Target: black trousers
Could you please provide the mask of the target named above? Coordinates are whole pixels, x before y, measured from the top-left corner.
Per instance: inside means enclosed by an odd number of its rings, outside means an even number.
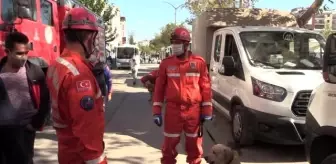
[[[0,164],[33,164],[34,148],[34,144],[35,136],[36,132],[34,131],[27,130],[25,126],[21,126],[1,127],[0,125]]]

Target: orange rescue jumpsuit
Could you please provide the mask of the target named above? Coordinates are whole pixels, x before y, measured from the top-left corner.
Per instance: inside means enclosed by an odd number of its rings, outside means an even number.
[[[107,164],[106,157],[104,153],[103,137],[104,131],[104,120],[103,99],[99,87],[91,70],[90,70],[92,66],[86,63],[82,57],[78,54],[65,49],[62,54],[50,67],[47,74],[47,83],[50,90],[52,101],[52,111],[53,125],[56,130],[58,141],[58,159],[60,164],[82,164],[86,163],[99,164]]]
[[[187,162],[191,164],[197,164],[201,163],[201,158],[203,153],[202,146],[202,138],[198,136],[201,115],[212,116],[212,105],[211,101],[212,95],[210,81],[207,68],[204,59],[199,56],[194,55],[190,53],[189,58],[183,61],[179,60],[175,55],[164,59],[160,65],[159,70],[159,75],[156,81],[153,105],[153,115],[161,114],[162,105],[165,98],[166,102],[166,107],[164,119],[164,143],[162,149],[163,156],[160,163],[167,164],[172,164],[177,163],[175,159],[178,154],[175,147],[176,147],[180,140],[180,135],[184,130],[186,138],[186,142]]]

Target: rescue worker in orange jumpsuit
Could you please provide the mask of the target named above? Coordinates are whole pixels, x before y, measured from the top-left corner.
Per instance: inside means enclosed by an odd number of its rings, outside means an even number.
[[[58,159],[60,164],[82,164],[86,163],[99,164],[108,164],[104,152],[104,145],[103,141],[104,127],[104,119],[103,98],[98,84],[92,71],[93,66],[89,60],[94,57],[95,38],[98,32],[98,27],[96,17],[82,8],[73,8],[67,15],[62,25],[66,42],[65,48],[61,55],[49,68],[47,74],[47,82],[50,90],[52,101],[52,113],[53,125],[56,130],[58,141]]]
[[[184,131],[186,138],[185,146],[187,154],[187,162],[190,164],[200,164],[203,152],[202,147],[202,137],[198,136],[201,121],[210,120],[212,119],[212,105],[211,101],[212,95],[210,80],[206,64],[203,58],[188,51],[190,36],[189,32],[184,28],[176,28],[172,34],[171,39],[173,55],[164,59],[160,65],[158,78],[156,81],[153,102],[153,117],[155,123],[159,126],[161,126],[163,122],[162,117],[162,106],[165,99],[166,103],[166,106],[164,118],[164,141],[162,149],[163,156],[161,159],[161,163],[166,164],[175,164],[177,154],[176,147],[180,140],[180,134]]]

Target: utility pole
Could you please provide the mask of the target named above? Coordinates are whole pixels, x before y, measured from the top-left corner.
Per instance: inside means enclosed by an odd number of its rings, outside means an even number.
[[[180,5],[176,7],[172,4],[166,1],[163,1],[163,2],[168,4],[174,8],[174,11],[175,25],[177,24],[176,16],[177,18],[177,10],[182,7],[185,6],[185,3]]]

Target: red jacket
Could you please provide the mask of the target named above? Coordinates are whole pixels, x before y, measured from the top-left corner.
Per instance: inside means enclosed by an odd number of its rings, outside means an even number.
[[[206,64],[203,58],[199,56],[190,53],[189,58],[183,61],[179,59],[174,55],[164,59],[160,65],[159,70],[159,75],[156,81],[154,97],[153,106],[153,114],[161,114],[162,105],[165,98],[167,103],[186,104],[200,104],[202,107],[202,114],[207,115],[212,115],[212,105],[211,101],[212,97],[211,85],[209,76]]]
[[[70,157],[72,152],[76,152],[75,156],[79,159],[74,164],[86,162],[92,160],[103,160],[104,158],[103,137],[105,125],[103,103],[103,98],[97,81],[91,70],[92,66],[87,63],[78,53],[65,49],[60,57],[56,59],[56,62],[52,64],[48,70],[47,77],[47,81],[52,100],[52,111],[53,125],[57,132],[59,153],[67,153],[68,158],[70,159],[75,157]],[[61,163],[68,163],[65,158],[58,162]]]

